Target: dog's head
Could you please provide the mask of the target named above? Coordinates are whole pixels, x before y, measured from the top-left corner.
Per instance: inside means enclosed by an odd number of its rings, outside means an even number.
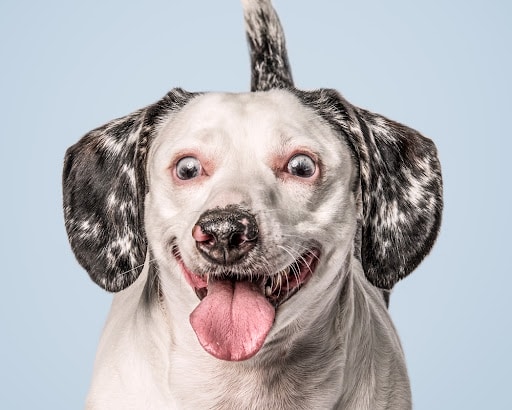
[[[262,75],[262,65],[253,62],[264,86],[252,86],[263,91],[241,94],[201,94],[175,89],[153,105],[90,132],[66,152],[63,181],[66,228],[77,259],[97,284],[110,291],[118,292],[136,281],[149,251],[158,265],[162,282],[171,287],[188,283],[181,299],[197,306],[190,320],[203,347],[219,358],[241,360],[257,352],[274,320],[276,308],[304,304],[296,293],[311,292],[337,294],[341,267],[349,252],[359,260],[368,280],[378,288],[390,290],[396,282],[410,273],[430,250],[438,232],[442,206],[440,169],[434,144],[410,128],[351,105],[334,90],[298,91],[290,83],[292,79]],[[219,347],[217,333],[230,333],[234,336]]]
[[[260,293],[262,300],[254,299],[256,310],[280,305],[311,279],[315,284],[322,279],[325,290],[336,278],[321,279],[323,272],[338,272],[331,266],[342,263],[342,256],[353,251],[361,262],[368,280],[379,288],[388,289],[413,270],[431,248],[439,226],[441,207],[441,183],[439,166],[434,145],[415,131],[377,115],[353,107],[332,89],[309,92],[283,90],[242,94],[192,94],[174,89],[156,104],[91,132],[67,151],[64,175],[64,204],[67,230],[76,257],[95,282],[109,291],[119,291],[135,281],[144,263],[148,242],[162,272],[175,272],[180,267],[182,276],[201,300],[206,296],[208,279],[224,292]],[[259,319],[271,324],[273,318],[265,314]],[[205,309],[219,309],[205,302]],[[198,310],[197,320],[205,319]],[[240,290],[232,287],[241,282]]]

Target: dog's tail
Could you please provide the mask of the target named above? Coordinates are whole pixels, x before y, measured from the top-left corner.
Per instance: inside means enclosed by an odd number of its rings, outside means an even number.
[[[251,91],[264,91],[276,88],[286,88],[293,87],[293,81],[286,49],[284,33],[277,14],[271,4],[271,0],[242,0],[247,37],[249,45],[251,62]]]

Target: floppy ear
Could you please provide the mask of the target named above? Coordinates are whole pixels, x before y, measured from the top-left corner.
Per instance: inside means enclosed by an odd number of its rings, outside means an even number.
[[[360,212],[361,225],[360,251],[361,260],[367,279],[376,286],[383,289],[391,289],[395,283],[413,271],[431,249],[439,231],[443,204],[441,171],[434,143],[411,128],[365,110],[353,106],[334,90],[321,90],[313,92],[295,92],[304,102],[313,108],[337,131],[344,136],[351,147],[359,169],[362,208]]]
[[[97,284],[109,291],[117,292],[127,287],[137,279],[144,263],[147,247],[144,225],[144,198],[148,188],[145,179],[145,168],[146,156],[157,127],[161,120],[172,112],[181,109],[194,95],[179,89],[174,89],[158,102],[146,108],[111,122],[86,134],[81,140],[67,150],[65,157],[63,176],[63,198],[65,222],[70,243],[77,259]]]
[[[436,148],[433,142],[416,131],[406,126],[365,110],[358,109],[356,112],[363,136],[362,147],[360,151],[362,200],[364,209],[362,231],[362,262],[367,278],[376,286],[386,289],[391,289],[397,281],[403,278],[413,271],[431,250],[439,231],[443,206],[442,191],[442,176]]]

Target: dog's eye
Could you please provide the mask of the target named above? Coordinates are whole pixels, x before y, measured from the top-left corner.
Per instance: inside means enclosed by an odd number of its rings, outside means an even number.
[[[179,160],[176,165],[176,174],[179,179],[183,180],[187,180],[192,179],[198,177],[201,173],[202,168],[200,162],[197,158],[189,156],[190,157],[185,157]]]
[[[308,178],[314,175],[316,170],[316,166],[315,162],[312,158],[307,155],[303,154],[299,154],[292,157],[289,161],[287,167],[288,172],[292,175],[297,176],[303,178]]]

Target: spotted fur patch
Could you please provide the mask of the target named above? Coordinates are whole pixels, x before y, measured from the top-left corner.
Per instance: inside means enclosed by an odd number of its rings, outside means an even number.
[[[268,1],[259,1],[243,0],[244,8],[244,14],[247,38],[249,46],[251,61],[251,91],[266,91],[272,89],[293,87],[293,81],[285,44],[285,38],[283,30],[276,12]]]

